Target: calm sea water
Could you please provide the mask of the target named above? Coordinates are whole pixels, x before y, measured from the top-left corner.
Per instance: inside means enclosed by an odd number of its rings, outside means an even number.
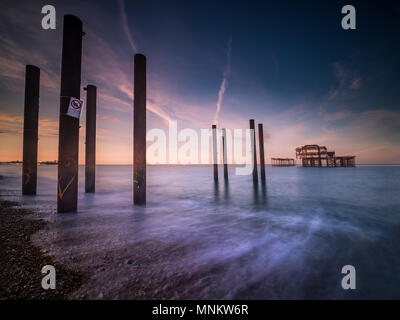
[[[228,184],[224,183],[221,170],[219,185],[212,183],[212,166],[148,166],[148,202],[146,207],[134,207],[132,203],[132,166],[97,166],[96,194],[84,194],[84,168],[80,166],[79,187],[79,212],[75,214],[46,214],[56,209],[56,166],[39,166],[38,196],[20,196],[21,166],[0,166],[0,198],[19,201],[25,206],[39,209],[49,224],[48,228],[36,234],[33,239],[43,250],[65,263],[84,272],[88,277],[86,285],[76,293],[76,297],[97,298],[170,298],[219,299],[223,298],[282,299],[319,298],[323,299],[400,298],[400,166],[359,166],[355,168],[307,168],[293,167],[275,168],[267,167],[267,185],[253,186],[252,176],[235,176],[232,167]],[[353,265],[356,269],[356,290],[343,290],[341,286],[343,265]]]

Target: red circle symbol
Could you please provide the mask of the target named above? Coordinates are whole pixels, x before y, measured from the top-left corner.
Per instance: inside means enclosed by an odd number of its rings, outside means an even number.
[[[71,105],[74,109],[79,110],[81,107],[81,102],[78,100],[72,100],[71,103]]]

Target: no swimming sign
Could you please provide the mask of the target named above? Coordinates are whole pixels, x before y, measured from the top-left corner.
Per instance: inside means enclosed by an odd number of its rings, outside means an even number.
[[[70,100],[68,108],[67,115],[80,119],[80,115],[83,105],[83,100],[71,97]]]

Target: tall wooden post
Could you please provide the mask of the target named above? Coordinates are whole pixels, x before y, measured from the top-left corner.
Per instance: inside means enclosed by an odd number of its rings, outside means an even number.
[[[96,162],[95,164],[96,152],[96,106],[97,102],[96,100],[97,90],[96,86],[92,85],[88,85],[85,89],[87,91],[86,114],[86,134],[85,157],[85,192],[90,193],[95,193],[95,170]]]
[[[226,128],[223,128],[222,131],[222,136],[223,154],[224,174],[224,179],[227,180],[228,180],[228,167],[227,150],[227,141]]]
[[[256,182],[258,181],[257,159],[256,148],[256,136],[254,119],[250,119],[250,129],[252,140],[251,148],[252,152],[253,172],[252,170],[253,176],[253,181]]]
[[[22,194],[26,195],[31,194],[36,194],[37,184],[37,160],[38,138],[38,124],[39,102],[40,74],[40,70],[37,66],[28,65],[26,66],[25,81],[25,91],[24,114],[23,148],[23,161],[22,184]]]
[[[260,170],[261,180],[264,181],[266,180],[265,173],[265,164],[264,147],[264,143],[263,136],[264,138],[263,131],[263,124],[259,123],[258,126],[259,139],[260,157]]]
[[[212,129],[213,145],[213,165],[214,177],[214,181],[217,182],[218,180],[218,165],[217,146],[217,132],[216,125],[212,125]]]
[[[80,19],[72,15],[64,15],[61,73],[60,107],[59,128],[59,150],[58,163],[57,210],[59,213],[66,212],[75,212],[77,208],[78,178],[78,162],[79,140],[79,119],[67,115],[69,101],[71,97],[80,99],[81,73],[82,41],[82,23]]]
[[[146,57],[141,54],[135,54],[134,59],[134,162],[134,169],[133,167],[134,175],[134,204],[146,204]]]

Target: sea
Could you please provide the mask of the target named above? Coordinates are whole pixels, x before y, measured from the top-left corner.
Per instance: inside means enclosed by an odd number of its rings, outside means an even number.
[[[244,176],[235,175],[235,166],[229,166],[229,179],[224,182],[223,167],[219,166],[219,183],[214,182],[212,165],[151,165],[147,167],[147,206],[134,206],[133,201],[132,165],[97,165],[96,170],[96,193],[86,194],[84,188],[84,166],[79,167],[78,213],[56,214],[57,165],[39,165],[37,196],[21,196],[21,165],[0,165],[0,199],[20,202],[22,207],[36,210],[41,218],[48,222],[47,226],[33,236],[32,241],[45,253],[83,273],[88,280],[72,297],[92,299],[400,299],[400,171],[400,166],[361,165],[351,168],[266,167],[266,183],[254,183],[252,175]],[[354,267],[354,288],[344,288],[347,274],[343,269],[346,265]]]

